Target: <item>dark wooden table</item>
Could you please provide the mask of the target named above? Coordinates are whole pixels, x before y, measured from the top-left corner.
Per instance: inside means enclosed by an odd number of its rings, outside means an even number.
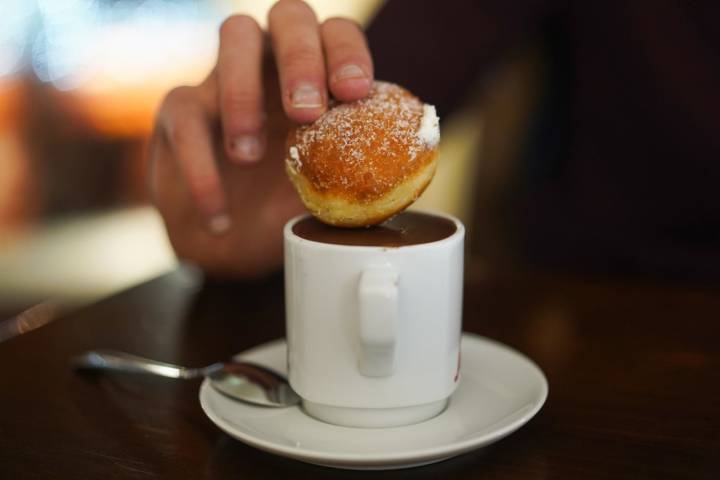
[[[467,273],[464,329],[498,339],[529,355],[547,373],[551,393],[541,413],[522,429],[494,445],[439,464],[385,473],[396,478],[572,479],[619,478],[720,479],[720,294],[711,288],[612,280],[587,280],[538,274],[487,274],[471,264]],[[202,413],[197,398],[199,383],[125,376],[88,377],[75,375],[68,367],[68,358],[82,350],[101,347],[115,348],[178,363],[201,366],[284,334],[281,277],[257,283],[207,283],[199,289],[187,271],[177,272],[139,286],[0,345],[0,478],[4,479],[287,478],[367,478],[378,473],[333,470],[277,457],[239,443],[218,430]]]

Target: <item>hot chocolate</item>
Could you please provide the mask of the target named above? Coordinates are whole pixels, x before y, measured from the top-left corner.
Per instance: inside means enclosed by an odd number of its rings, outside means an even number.
[[[313,217],[306,218],[296,223],[292,228],[294,234],[305,239],[322,243],[354,246],[395,247],[400,247],[434,242],[449,237],[456,232],[457,228],[454,222],[446,218],[431,214],[409,211],[405,211],[381,224],[369,227],[351,228],[340,228],[324,224]]]

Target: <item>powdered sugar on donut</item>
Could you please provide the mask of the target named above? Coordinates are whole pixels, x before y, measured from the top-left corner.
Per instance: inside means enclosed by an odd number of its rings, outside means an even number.
[[[426,157],[425,153],[436,148],[440,137],[438,119],[433,106],[424,104],[401,87],[387,82],[375,82],[368,97],[358,101],[333,105],[321,118],[311,124],[298,127],[290,138],[288,164],[310,179],[314,187],[321,191],[350,190],[361,200],[369,200],[382,194],[395,186],[419,168],[417,159]]]
[[[423,108],[423,114],[418,132],[418,136],[421,142],[428,147],[432,148],[436,147],[439,143],[440,138],[439,119],[436,113],[436,109],[433,105],[425,104]]]

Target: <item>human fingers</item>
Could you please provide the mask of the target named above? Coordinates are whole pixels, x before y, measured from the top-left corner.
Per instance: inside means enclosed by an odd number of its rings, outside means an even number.
[[[297,122],[303,123],[315,120],[325,111],[327,103],[326,78],[322,45],[316,17],[311,8],[301,0],[279,0],[270,11],[268,19],[270,34],[279,74],[282,98],[284,109],[289,118]]]
[[[352,20],[341,18],[332,18],[325,21],[320,28],[325,53],[327,61],[328,83],[334,97],[343,101],[357,100],[366,96],[369,92],[373,76],[373,64],[367,42],[360,26]]]
[[[159,128],[171,156],[177,164],[198,211],[212,233],[222,234],[232,226],[227,210],[225,194],[215,159],[210,120],[201,100],[198,87],[177,87],[166,96],[159,113]]]
[[[219,92],[219,104],[223,133],[224,145],[228,158],[239,163],[252,163],[258,161],[263,155],[265,148],[265,140],[263,132],[263,119],[262,54],[263,36],[260,28],[255,20],[246,15],[234,15],[225,20],[220,29],[220,42],[216,72]]]

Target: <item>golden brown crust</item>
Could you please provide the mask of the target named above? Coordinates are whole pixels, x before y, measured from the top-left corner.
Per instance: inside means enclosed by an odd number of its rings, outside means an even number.
[[[435,168],[436,145],[427,145],[418,135],[424,111],[424,104],[402,87],[384,82],[376,82],[367,98],[359,101],[335,105],[313,124],[293,128],[288,137],[287,171],[308,209],[321,220],[339,226],[355,226],[379,223],[405,208],[415,200],[429,183]]]
[[[357,227],[378,224],[405,209],[418,198],[429,184],[435,172],[436,164],[435,160],[430,160],[422,170],[378,199],[368,203],[350,202],[346,198],[318,192],[304,176],[298,174],[288,167],[288,174],[305,205],[312,214],[324,223],[344,227]]]

